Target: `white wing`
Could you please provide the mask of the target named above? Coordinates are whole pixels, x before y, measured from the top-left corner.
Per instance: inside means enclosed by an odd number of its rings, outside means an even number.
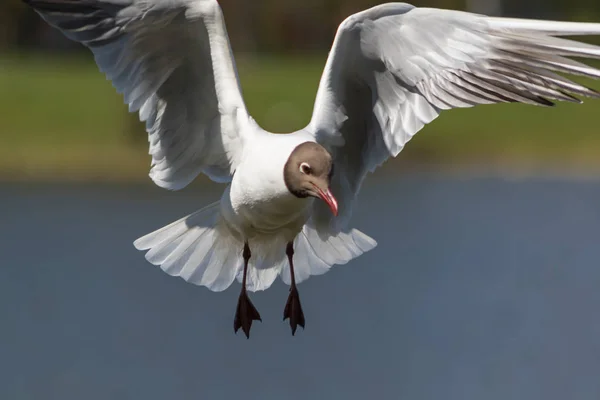
[[[221,10],[216,0],[24,0],[31,6],[50,24],[60,29],[68,38],[80,42],[92,50],[98,65],[128,104],[131,112],[139,111],[140,119],[146,122],[152,159],[151,177],[158,186],[175,190],[183,188],[202,171],[216,181],[228,181],[236,167],[243,144],[239,126],[248,122],[248,115],[240,90],[239,83]]]
[[[409,4],[393,3],[379,6],[351,16],[340,25],[321,81],[311,122],[307,129],[313,133],[318,141],[334,153],[335,172],[332,185],[340,206],[340,218],[335,220],[321,202],[316,202],[314,223],[334,231],[344,228],[351,214],[352,204],[364,178],[390,156],[396,156],[413,135],[438,116],[441,110],[492,103],[515,102],[552,106],[551,100],[580,101],[570,94],[594,97],[600,97],[599,93],[575,83],[557,74],[563,72],[600,78],[600,71],[568,58],[579,57],[600,58],[600,47],[559,38],[552,36],[600,34],[600,24],[573,23],[494,18],[455,11],[415,8]]]

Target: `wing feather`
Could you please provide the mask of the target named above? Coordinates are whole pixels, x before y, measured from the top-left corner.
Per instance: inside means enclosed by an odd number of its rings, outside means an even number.
[[[67,37],[88,47],[94,54],[97,65],[123,97],[131,112],[139,112],[140,120],[145,121],[149,139],[149,153],[152,157],[151,179],[159,186],[175,190],[186,187],[201,171],[217,181],[228,181],[236,168],[243,146],[242,125],[250,121],[241,93],[238,79],[221,10],[216,0],[24,0],[49,23],[63,32]]]
[[[415,134],[439,115],[442,110],[472,107],[476,105],[515,102],[552,107],[554,101],[580,102],[579,96],[599,98],[600,93],[558,74],[564,73],[600,79],[600,70],[570,58],[600,58],[600,47],[560,37],[576,35],[600,35],[600,24],[494,18],[457,11],[418,8],[402,3],[391,3],[375,7],[347,18],[339,27],[319,88],[311,122],[306,129],[312,132],[318,142],[329,148],[334,156],[336,167],[332,185],[338,199],[340,217],[334,219],[320,202],[315,203],[314,223],[322,231],[334,234],[345,229],[357,194],[366,175],[384,162],[388,157],[397,155]]]

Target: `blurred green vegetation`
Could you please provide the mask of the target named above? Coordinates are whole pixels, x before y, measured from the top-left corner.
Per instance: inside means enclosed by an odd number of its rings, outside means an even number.
[[[1,179],[46,178],[73,179],[146,180],[150,160],[143,126],[127,110],[120,97],[97,69],[91,57],[63,56],[59,57],[19,56],[0,58],[0,175]],[[583,105],[562,103],[553,108],[513,105],[480,106],[472,109],[448,111],[418,134],[399,157],[407,162],[459,164],[499,163],[512,164],[541,163],[545,164],[596,167],[600,158],[600,101],[587,100]],[[264,129],[276,132],[288,132],[302,128],[309,121],[318,84],[326,57],[322,56],[250,57],[238,55],[238,66],[245,98],[250,112]],[[583,80],[588,85],[600,89],[600,83]]]

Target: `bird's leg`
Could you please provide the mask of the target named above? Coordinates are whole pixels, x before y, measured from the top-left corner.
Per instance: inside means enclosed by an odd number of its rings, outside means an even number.
[[[292,331],[292,335],[295,335],[298,325],[304,329],[305,325],[305,320],[300,301],[298,291],[296,286],[293,262],[293,253],[294,255],[293,243],[289,242],[287,246],[286,253],[288,257],[290,269],[291,281],[290,292],[284,311],[284,320],[289,318]]]
[[[250,300],[247,293],[246,286],[246,282],[248,265],[251,254],[250,249],[246,241],[243,252],[244,264],[242,287],[239,297],[234,322],[234,329],[236,333],[241,327],[247,338],[249,338],[250,331],[252,323],[255,319],[262,322],[260,315]]]

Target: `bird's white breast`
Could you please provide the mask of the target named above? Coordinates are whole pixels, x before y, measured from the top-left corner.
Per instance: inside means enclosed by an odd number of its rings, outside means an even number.
[[[247,146],[244,151],[244,155],[233,177],[231,184],[223,195],[222,202],[223,215],[230,225],[246,239],[256,236],[276,234],[286,236],[286,240],[292,240],[301,229],[309,216],[312,198],[301,199],[290,193],[284,181],[284,167],[292,151],[300,144],[312,140],[309,135],[299,134],[276,135],[264,133],[260,133]]]

